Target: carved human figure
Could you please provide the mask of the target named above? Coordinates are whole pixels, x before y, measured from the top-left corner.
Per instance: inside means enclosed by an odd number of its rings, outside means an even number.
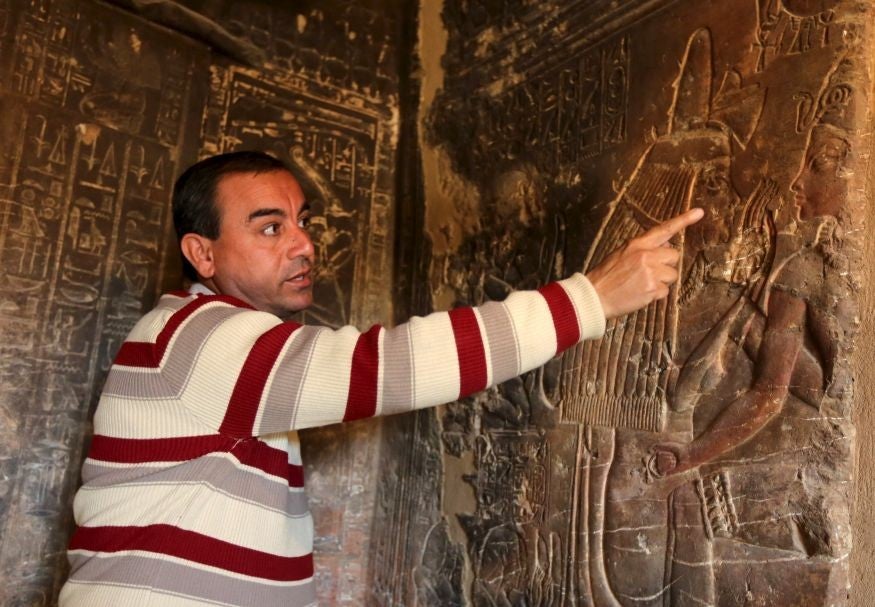
[[[611,326],[599,352],[577,351],[563,374],[564,390],[573,392],[570,399],[590,400],[616,418],[607,419],[615,428],[592,426],[587,431],[584,497],[588,541],[580,543],[577,561],[585,565],[586,591],[596,605],[662,605],[671,496],[684,480],[670,476],[656,477],[646,466],[646,455],[658,440],[686,443],[693,439],[693,412],[674,388],[673,369],[680,367],[698,343],[732,305],[732,294],[739,297],[761,273],[768,257],[763,218],[765,207],[776,188],[765,183],[744,198],[731,183],[733,140],[749,136],[754,127],[738,122],[739,115],[746,113],[749,123],[757,121],[763,98],[758,88],[742,89],[738,74],[728,74],[714,99],[710,98],[713,63],[710,31],[702,29],[692,35],[682,61],[668,127],[642,157],[637,169],[621,192],[600,233],[588,263],[597,263],[598,252],[626,231],[640,231],[665,216],[694,206],[705,209],[705,219],[684,235],[681,285],[668,303]],[[730,95],[746,110],[731,117],[720,113],[722,95]],[[650,408],[650,414],[630,419],[622,417],[624,410]],[[659,411],[668,400],[669,412]],[[756,255],[745,254],[760,249]]]
[[[763,549],[781,549],[786,560],[795,552],[800,563],[811,556],[840,557],[845,547],[839,530],[846,522],[843,508],[830,508],[830,502],[838,498],[827,478],[836,471],[829,460],[841,452],[844,435],[840,421],[847,413],[841,405],[850,381],[835,364],[839,348],[855,321],[847,256],[843,249],[843,233],[850,219],[844,211],[854,170],[853,141],[854,92],[849,83],[853,65],[845,58],[831,71],[818,101],[816,121],[810,133],[802,164],[791,186],[798,214],[796,234],[789,235],[791,255],[779,262],[766,283],[761,303],[746,295],[740,298],[691,355],[679,377],[677,393],[686,395],[689,408],[710,401],[719,411],[695,422],[695,438],[683,444],[665,443],[654,447],[649,465],[657,477],[686,479],[671,495],[669,561],[665,581],[670,586],[671,605],[714,604],[716,589],[711,555],[721,537]],[[727,391],[725,385],[745,372],[724,372],[728,369],[749,369],[748,386]],[[807,445],[811,452],[802,454],[798,444]],[[819,591],[828,592],[825,581]]]

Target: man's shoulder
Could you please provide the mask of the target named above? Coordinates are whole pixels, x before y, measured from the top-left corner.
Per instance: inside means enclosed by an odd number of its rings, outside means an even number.
[[[253,311],[252,307],[236,298],[229,296],[179,290],[166,293],[160,297],[155,307],[144,315],[136,324],[128,336],[126,341],[147,342],[153,342],[161,332],[167,328],[169,324],[179,325],[187,318],[206,308],[220,307],[238,312]]]

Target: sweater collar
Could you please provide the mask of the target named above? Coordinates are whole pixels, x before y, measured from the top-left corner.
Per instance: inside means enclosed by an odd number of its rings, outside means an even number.
[[[203,284],[199,282],[195,282],[188,288],[188,292],[194,295],[198,295],[198,294],[211,296],[217,294]]]

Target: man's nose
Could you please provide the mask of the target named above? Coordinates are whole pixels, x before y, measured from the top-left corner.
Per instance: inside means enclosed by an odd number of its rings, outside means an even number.
[[[314,246],[308,230],[296,225],[290,232],[289,240],[287,244],[287,254],[290,259],[293,258],[303,256],[308,258],[312,258],[314,254]]]

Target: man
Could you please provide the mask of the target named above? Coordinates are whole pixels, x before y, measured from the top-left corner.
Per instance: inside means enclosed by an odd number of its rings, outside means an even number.
[[[607,259],[586,277],[578,274],[535,292],[514,292],[504,301],[416,318],[391,330],[376,326],[363,334],[349,326],[336,331],[283,320],[312,304],[311,268],[315,250],[307,232],[310,210],[297,181],[280,161],[259,152],[238,152],[209,158],[186,170],[174,188],[174,219],[187,274],[197,281],[189,292],[167,294],[133,329],[110,370],[94,420],[95,434],[74,506],[78,528],[70,544],[71,575],[61,592],[60,604],[95,607],[125,605],[309,605],[315,603],[312,557],[313,528],[304,492],[297,429],[410,410],[451,401],[537,367],[581,339],[601,336],[606,318],[625,314],[665,295],[677,276],[678,253],[666,244],[673,235],[702,216],[696,209],[654,228]]]

